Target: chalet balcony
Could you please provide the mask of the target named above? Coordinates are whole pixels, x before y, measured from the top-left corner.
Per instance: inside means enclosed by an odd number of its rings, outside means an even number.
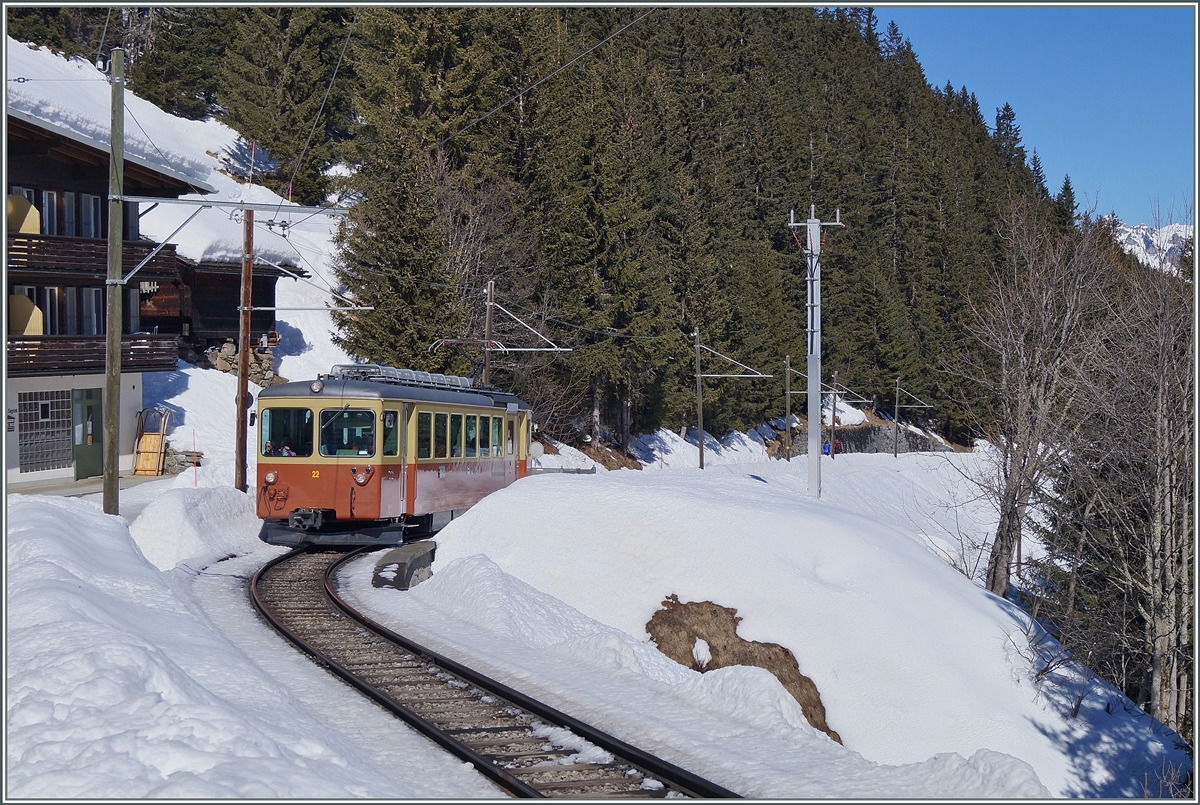
[[[32,336],[18,335],[7,337],[7,373],[9,377],[19,377],[82,374],[103,374],[106,367],[106,336]],[[121,336],[122,346],[121,368],[123,372],[143,372],[169,371],[177,369],[178,337],[172,334],[125,334]]]
[[[107,275],[107,240],[65,236],[10,233],[7,237],[7,270],[11,280],[14,274],[28,278],[36,275],[50,280],[56,278],[74,280],[82,279],[103,280]],[[136,276],[137,279],[175,279],[178,275],[179,267],[173,243],[164,246]],[[124,241],[122,249],[122,273],[127,276],[158,245],[148,241]]]

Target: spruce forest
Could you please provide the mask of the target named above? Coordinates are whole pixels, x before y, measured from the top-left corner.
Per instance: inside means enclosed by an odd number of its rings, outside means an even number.
[[[1177,272],[1148,270],[1118,249],[1110,220],[1078,208],[1068,176],[1052,190],[1011,106],[982,110],[968,87],[931,87],[904,34],[866,8],[563,8],[219,7],[7,9],[9,35],[86,57],[119,44],[128,52],[130,90],[179,116],[220,118],[272,156],[275,168],[261,180],[301,204],[321,203],[333,192],[354,205],[339,238],[339,281],[370,311],[336,315],[338,343],[363,360],[466,376],[480,371],[481,349],[469,343],[430,349],[439,339],[482,340],[488,282],[500,307],[567,352],[491,352],[490,381],[531,401],[543,432],[569,442],[583,434],[628,445],[629,434],[696,427],[694,340],[774,378],[760,381],[705,381],[703,422],[710,433],[746,428],[782,415],[784,358],[801,370],[806,349],[806,261],[788,221],[839,216],[845,228],[829,228],[822,252],[823,370],[890,416],[895,384],[932,405],[926,422],[958,445],[983,437],[999,448],[995,476],[978,481],[1001,513],[998,531],[982,551],[988,566],[959,569],[1026,607],[1064,647],[1030,638],[1048,668],[1076,656],[1190,741],[1193,727],[1194,411],[1193,259],[1190,245]],[[510,316],[495,314],[493,338],[511,348],[547,344]],[[1042,560],[1023,556],[1023,535],[1047,547]]]

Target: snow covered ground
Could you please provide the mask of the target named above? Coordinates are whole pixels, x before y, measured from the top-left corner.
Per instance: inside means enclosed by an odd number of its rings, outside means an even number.
[[[372,588],[369,557],[349,567],[342,579],[347,593],[379,620],[534,696],[746,796],[868,798],[1130,796],[1154,795],[1165,768],[1191,765],[1170,734],[1112,688],[1069,666],[1038,682],[1024,614],[963,576],[996,518],[966,480],[987,454],[844,455],[822,463],[822,499],[807,497],[807,461],[768,461],[761,431],[705,439],[706,471],[695,469],[698,446],[667,430],[638,437],[645,470],[531,476],[491,496],[439,534],[433,578],[408,592]],[[181,363],[175,372],[146,375],[144,405],[175,409],[173,443],[205,453],[205,467],[124,491],[120,517],[103,514],[99,494],[80,499],[15,494],[6,496],[6,796],[16,798],[498,798],[498,789],[304,658],[260,621],[247,602],[247,578],[280,549],[259,543],[251,498],[233,489],[234,376]],[[811,728],[783,686],[763,669],[733,666],[702,674],[670,661],[652,644],[644,626],[665,597],[737,608],[740,637],[788,647],[815,683],[843,747]],[[330,342],[331,323],[325,311],[280,311],[284,344],[277,371],[297,380],[349,359]],[[225,198],[263,194],[216,172],[233,133],[211,120],[187,135],[145,109],[138,119],[164,152],[209,162],[209,181]],[[318,286],[329,278],[331,223],[314,219],[291,229],[286,244],[262,239],[269,253],[298,255]],[[238,226],[211,210],[200,230],[179,251],[213,255]],[[321,307],[331,297],[317,286],[280,283],[280,307]],[[543,466],[587,467],[588,459],[564,444]],[[168,234],[175,226],[162,205],[143,219],[145,232]],[[87,109],[62,97],[44,99],[40,108]],[[90,91],[91,81],[74,81],[62,93]],[[1080,690],[1087,691],[1077,719],[1068,715]]]
[[[809,499],[803,462],[717,463],[707,468],[533,476],[489,497],[440,533],[433,578],[408,592],[372,588],[370,556],[350,565],[343,582],[350,597],[383,622],[597,726],[749,797],[898,797],[1141,796],[1144,778],[1187,762],[1166,731],[1104,683],[1094,683],[1077,718],[1067,716],[1082,676],[1073,668],[1036,683],[1024,615],[950,568],[936,544],[950,523],[975,535],[991,523],[981,504],[952,502],[977,454],[848,455],[825,464],[823,499]],[[7,795],[14,797],[496,797],[496,789],[297,653],[258,619],[247,602],[248,575],[281,550],[257,542],[251,499],[229,486],[231,473],[216,465],[136,487],[122,495],[122,517],[103,515],[99,500],[11,494],[7,500]],[[738,609],[740,637],[788,647],[817,686],[842,747],[812,728],[782,685],[761,668],[730,667],[701,674],[666,659],[649,640],[644,624],[670,594]]]

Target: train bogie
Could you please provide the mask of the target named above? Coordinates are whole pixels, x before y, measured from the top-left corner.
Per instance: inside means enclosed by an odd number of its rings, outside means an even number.
[[[516,398],[490,389],[470,388],[466,379],[424,375],[380,366],[342,366],[310,383],[290,383],[268,388],[259,395],[257,515],[264,520],[260,538],[273,544],[397,544],[407,537],[436,531],[487,495],[526,475],[531,424],[529,407]]]

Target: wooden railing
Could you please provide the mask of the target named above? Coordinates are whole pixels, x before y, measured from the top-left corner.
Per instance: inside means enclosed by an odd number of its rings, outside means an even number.
[[[9,377],[104,373],[106,364],[106,336],[8,336],[7,341],[7,372]],[[178,339],[174,334],[136,334],[122,335],[121,366],[123,372],[146,372],[175,370],[178,356]]]
[[[104,275],[107,271],[107,241],[103,239],[45,235],[7,234],[7,269],[9,273],[32,271],[83,272]],[[164,246],[137,276],[177,276],[178,264],[174,244]],[[122,247],[122,269],[126,275],[151,253],[157,244],[146,241],[124,241]]]

